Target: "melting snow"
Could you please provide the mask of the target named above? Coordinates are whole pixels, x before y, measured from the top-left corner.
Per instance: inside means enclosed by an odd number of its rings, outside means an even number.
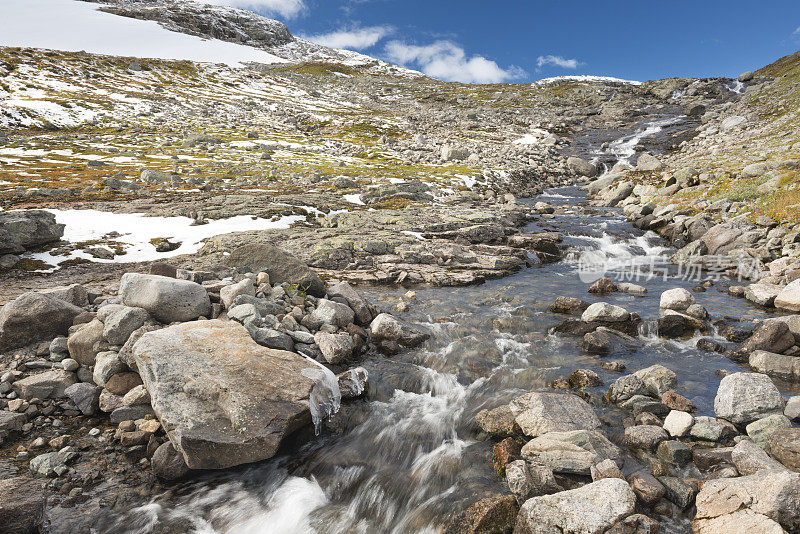
[[[144,21],[98,11],[98,4],[69,0],[1,0],[0,5],[0,45],[29,47],[70,51],[83,51],[100,54],[137,57],[188,60],[199,62],[224,63],[235,66],[244,62],[285,63],[286,60],[252,47],[216,40],[208,40],[167,30],[154,21]]]
[[[567,75],[565,76],[561,76],[546,78],[533,82],[536,84],[547,84],[558,83],[564,81],[590,82],[609,83],[615,83],[635,85],[641,85],[642,82],[638,81],[628,80],[613,77],[589,75]]]
[[[241,231],[289,228],[291,224],[305,218],[299,215],[283,216],[276,220],[243,216],[210,221],[206,224],[192,226],[193,220],[186,217],[149,217],[142,214],[121,214],[92,210],[65,210],[47,209],[55,214],[57,223],[66,224],[63,240],[75,243],[98,240],[112,231],[120,236],[102,241],[112,241],[123,246],[127,253],[110,260],[96,259],[81,250],[72,252],[67,255],[54,255],[49,252],[32,254],[28,256],[53,265],[70,258],[83,258],[101,262],[131,262],[150,261],[178,255],[195,253],[201,248],[205,239],[222,234]],[[181,243],[177,249],[167,252],[157,252],[150,240],[155,238],[167,238],[172,242]]]

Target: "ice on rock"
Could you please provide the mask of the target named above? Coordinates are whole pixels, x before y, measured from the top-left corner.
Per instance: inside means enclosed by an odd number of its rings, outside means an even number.
[[[301,370],[302,375],[315,381],[315,385],[312,389],[309,399],[309,405],[313,423],[315,428],[315,434],[319,436],[321,425],[323,420],[338,412],[341,404],[341,394],[338,379],[335,374],[326,367],[305,354],[300,353],[309,361],[314,364],[314,367]]]

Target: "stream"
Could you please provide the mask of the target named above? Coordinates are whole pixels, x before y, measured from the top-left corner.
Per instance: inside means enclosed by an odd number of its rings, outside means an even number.
[[[342,408],[324,427],[321,435],[265,463],[198,476],[122,516],[104,516],[97,533],[291,534],[436,533],[456,513],[483,497],[507,491],[491,466],[492,440],[481,436],[473,420],[479,411],[509,403],[514,398],[580,368],[594,370],[605,384],[586,390],[612,441],[618,441],[626,413],[602,403],[601,397],[620,373],[604,370],[602,362],[616,359],[625,364],[627,373],[659,363],[677,373],[679,393],[694,401],[698,415],[713,415],[713,402],[719,381],[716,370],[740,371],[742,367],[717,354],[696,349],[696,339],[670,340],[658,338],[651,329],[658,315],[660,292],[676,287],[695,288],[702,281],[683,278],[667,260],[673,251],[656,234],[635,229],[616,208],[594,208],[586,205],[586,193],[577,187],[551,189],[529,202],[546,201],[556,207],[556,213],[532,220],[526,231],[557,231],[564,237],[565,258],[557,263],[534,266],[505,278],[473,287],[418,289],[413,300],[404,298],[405,289],[370,289],[364,293],[387,310],[403,300],[410,306],[404,318],[421,323],[431,331],[432,338],[422,346],[393,357],[369,356],[359,363],[369,371],[370,381],[365,397]],[[607,301],[638,313],[644,320],[640,335],[605,358],[583,352],[580,337],[552,335],[551,329],[566,318],[546,311],[558,296],[575,296],[588,302]],[[751,321],[763,316],[763,310],[727,295],[728,281],[723,279],[694,295],[713,317],[731,316]],[[646,296],[617,292],[602,298],[589,294],[584,264],[587,257],[601,259],[614,270],[608,276],[647,287]],[[691,517],[680,515],[672,518],[659,517],[662,532],[688,532]],[[608,147],[618,158],[631,156],[638,141],[630,134]],[[631,473],[639,466],[630,455],[622,472]],[[660,118],[660,125],[674,124],[673,119]],[[791,393],[791,386],[779,384],[783,393]],[[717,334],[705,334],[724,342]]]

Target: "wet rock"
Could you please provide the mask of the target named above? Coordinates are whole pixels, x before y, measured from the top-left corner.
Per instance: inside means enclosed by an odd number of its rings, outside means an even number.
[[[531,392],[515,399],[509,405],[516,422],[527,436],[534,437],[550,432],[580,430],[593,430],[600,427],[600,422],[592,407],[581,398],[569,393],[541,392]]]
[[[590,354],[605,355],[610,354],[612,347],[612,340],[610,335],[606,332],[599,329],[592,332],[586,333],[583,337],[582,348]]]
[[[662,461],[668,464],[677,465],[682,467],[692,461],[692,452],[690,448],[682,442],[675,440],[667,440],[659,443],[657,450],[657,457]]]
[[[697,512],[693,523],[694,532],[700,534],[717,534],[721,532],[783,532],[783,528],[793,532],[800,522],[800,501],[796,497],[800,492],[800,474],[786,472],[765,472],[742,477],[711,480],[705,482],[696,497]]]
[[[198,283],[165,277],[135,273],[127,273],[122,276],[119,292],[120,300],[127,306],[143,308],[152,316],[163,323],[190,321],[202,316],[206,317],[210,316],[211,304],[206,290]]]
[[[619,464],[622,457],[620,449],[599,432],[582,430],[562,432],[551,432],[532,439],[522,447],[521,454],[522,458],[532,463],[549,467],[553,472],[570,474],[591,475],[591,467],[605,460],[610,459]]]
[[[517,501],[513,495],[501,495],[503,496],[488,497],[481,500],[471,506],[462,514],[449,523],[444,530],[444,534],[474,534],[510,532],[514,525],[519,508]]]
[[[657,325],[658,331],[658,335],[670,339],[675,339],[690,335],[696,331],[696,322],[681,314],[670,314],[658,318]]]
[[[652,506],[657,502],[665,495],[666,491],[665,487],[651,474],[642,470],[634,473],[627,478],[631,488],[641,502],[647,506]]]
[[[310,419],[308,400],[315,381],[302,373],[314,364],[297,354],[264,348],[254,342],[244,327],[234,322],[212,320],[185,323],[145,334],[134,346],[134,357],[145,386],[150,394],[153,408],[176,449],[183,454],[190,468],[217,469],[265,459],[274,455],[283,437],[308,423]]]
[[[0,493],[3,497],[0,501],[0,524],[5,532],[19,534],[38,534],[43,526],[44,515],[47,502],[47,495],[44,485],[38,480],[26,477],[13,477],[0,480]]]
[[[693,504],[696,492],[693,487],[677,477],[667,476],[658,477],[658,481],[665,487],[665,497],[671,502],[676,505],[679,509],[684,510]]]
[[[281,284],[286,283],[295,284],[307,293],[316,297],[323,297],[325,293],[325,285],[318,275],[305,264],[289,253],[275,246],[264,243],[255,243],[241,246],[230,251],[230,255],[225,257],[226,264],[235,267],[247,267],[252,273],[265,272],[269,275],[271,284]]]
[[[30,376],[14,382],[12,386],[14,391],[23,399],[28,400],[35,398],[41,399],[54,398],[60,398],[64,397],[66,388],[77,382],[76,378],[74,373],[61,370],[53,370]]]
[[[645,515],[641,514],[633,514],[614,525],[611,529],[607,531],[607,534],[658,534],[660,530],[660,524],[656,521]]]
[[[717,416],[737,424],[746,424],[764,416],[783,412],[783,400],[778,390],[767,375],[756,373],[734,373],[722,379],[715,398],[714,407]]]
[[[354,399],[360,397],[365,393],[369,376],[368,371],[362,367],[354,367],[338,375],[337,378],[342,399]]]
[[[733,447],[725,447],[712,449],[696,448],[692,450],[692,458],[695,464],[700,471],[707,471],[721,465],[732,465],[732,455]]]
[[[619,291],[618,286],[610,278],[604,277],[598,280],[593,284],[589,287],[588,292],[594,294],[603,295],[607,295],[614,292]]]
[[[26,345],[36,341],[51,340],[55,337],[65,335],[72,324],[75,317],[81,314],[84,310],[72,304],[50,296],[34,292],[29,292],[18,297],[4,306],[0,310],[0,352]]]
[[[32,473],[42,476],[49,477],[59,476],[64,473],[64,468],[79,456],[77,452],[71,447],[66,447],[56,452],[45,453],[35,457],[30,461],[29,467]]]
[[[782,464],[791,470],[796,472],[800,472],[800,428],[786,428],[777,430],[769,436],[769,445],[770,453]]]
[[[378,341],[388,341],[395,342],[403,346],[412,347],[416,346],[422,343],[431,336],[417,327],[386,313],[380,313],[370,324],[370,335],[373,340]]]
[[[605,532],[620,520],[633,513],[637,497],[626,481],[615,478],[606,478],[576,489],[545,496],[535,497],[525,502],[520,510],[514,530],[515,534],[543,534],[547,533],[600,534]]]
[[[571,373],[567,380],[571,389],[580,389],[602,385],[602,381],[596,372],[586,369],[577,369]]]
[[[558,296],[554,303],[549,309],[549,312],[572,315],[580,315],[588,308],[589,304],[582,300],[574,297]]]
[[[636,284],[624,282],[619,284],[618,285],[619,291],[625,293],[637,295],[644,295],[647,293],[647,289],[644,287]]]
[[[515,418],[508,405],[504,405],[493,409],[485,409],[478,413],[475,418],[475,422],[481,430],[491,435],[502,437],[514,435],[521,432],[516,423]]]
[[[518,441],[510,437],[502,440],[498,443],[494,445],[492,452],[492,465],[498,477],[504,476],[506,466],[520,458],[521,447]]]
[[[189,474],[190,470],[185,461],[183,455],[176,451],[171,442],[167,441],[159,446],[155,451],[151,460],[151,466],[155,475],[164,480],[170,481],[182,478]]]
[[[675,288],[663,292],[660,298],[660,308],[679,311],[683,311],[685,310],[695,303],[695,298],[689,291],[683,288]]]

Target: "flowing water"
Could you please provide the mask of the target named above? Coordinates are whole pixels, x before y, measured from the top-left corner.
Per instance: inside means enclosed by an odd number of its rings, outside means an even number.
[[[616,209],[586,207],[584,192],[573,186],[546,191],[539,199],[557,206],[557,213],[531,222],[528,231],[559,231],[567,251],[564,261],[528,268],[512,276],[476,287],[419,289],[405,317],[425,325],[433,335],[424,346],[393,357],[372,356],[361,362],[371,376],[364,400],[344,404],[319,435],[266,463],[202,476],[181,485],[126,514],[105,517],[97,532],[115,533],[281,534],[434,533],[454,514],[484,496],[506,491],[490,465],[492,441],[478,436],[474,416],[483,408],[494,408],[577,368],[594,369],[605,384],[587,390],[613,441],[619,438],[625,413],[602,404],[600,397],[620,374],[602,369],[604,359],[583,352],[580,337],[556,336],[549,332],[565,318],[546,311],[558,295],[576,296],[590,302],[605,300],[639,313],[650,326],[658,316],[659,293],[672,287],[696,287],[699,281],[682,279],[666,260],[672,252],[657,235],[636,230]],[[694,401],[700,415],[713,415],[713,400],[719,381],[717,369],[740,370],[738,365],[717,354],[697,350],[696,340],[662,340],[645,327],[642,334],[607,357],[622,361],[629,372],[659,363],[677,372],[679,392]],[[586,293],[587,283],[602,273],[583,270],[587,253],[609,265],[612,274],[647,287],[646,296],[618,293],[601,299]],[[726,296],[724,279],[695,297],[714,316],[733,316],[753,320],[763,313],[745,301]],[[622,158],[634,148],[633,137],[665,126],[666,117],[624,138],[609,149]],[[367,295],[387,309],[402,301],[405,290],[368,290]],[[689,517],[661,518],[663,532],[687,532]],[[637,467],[631,457],[623,470],[627,474]]]

